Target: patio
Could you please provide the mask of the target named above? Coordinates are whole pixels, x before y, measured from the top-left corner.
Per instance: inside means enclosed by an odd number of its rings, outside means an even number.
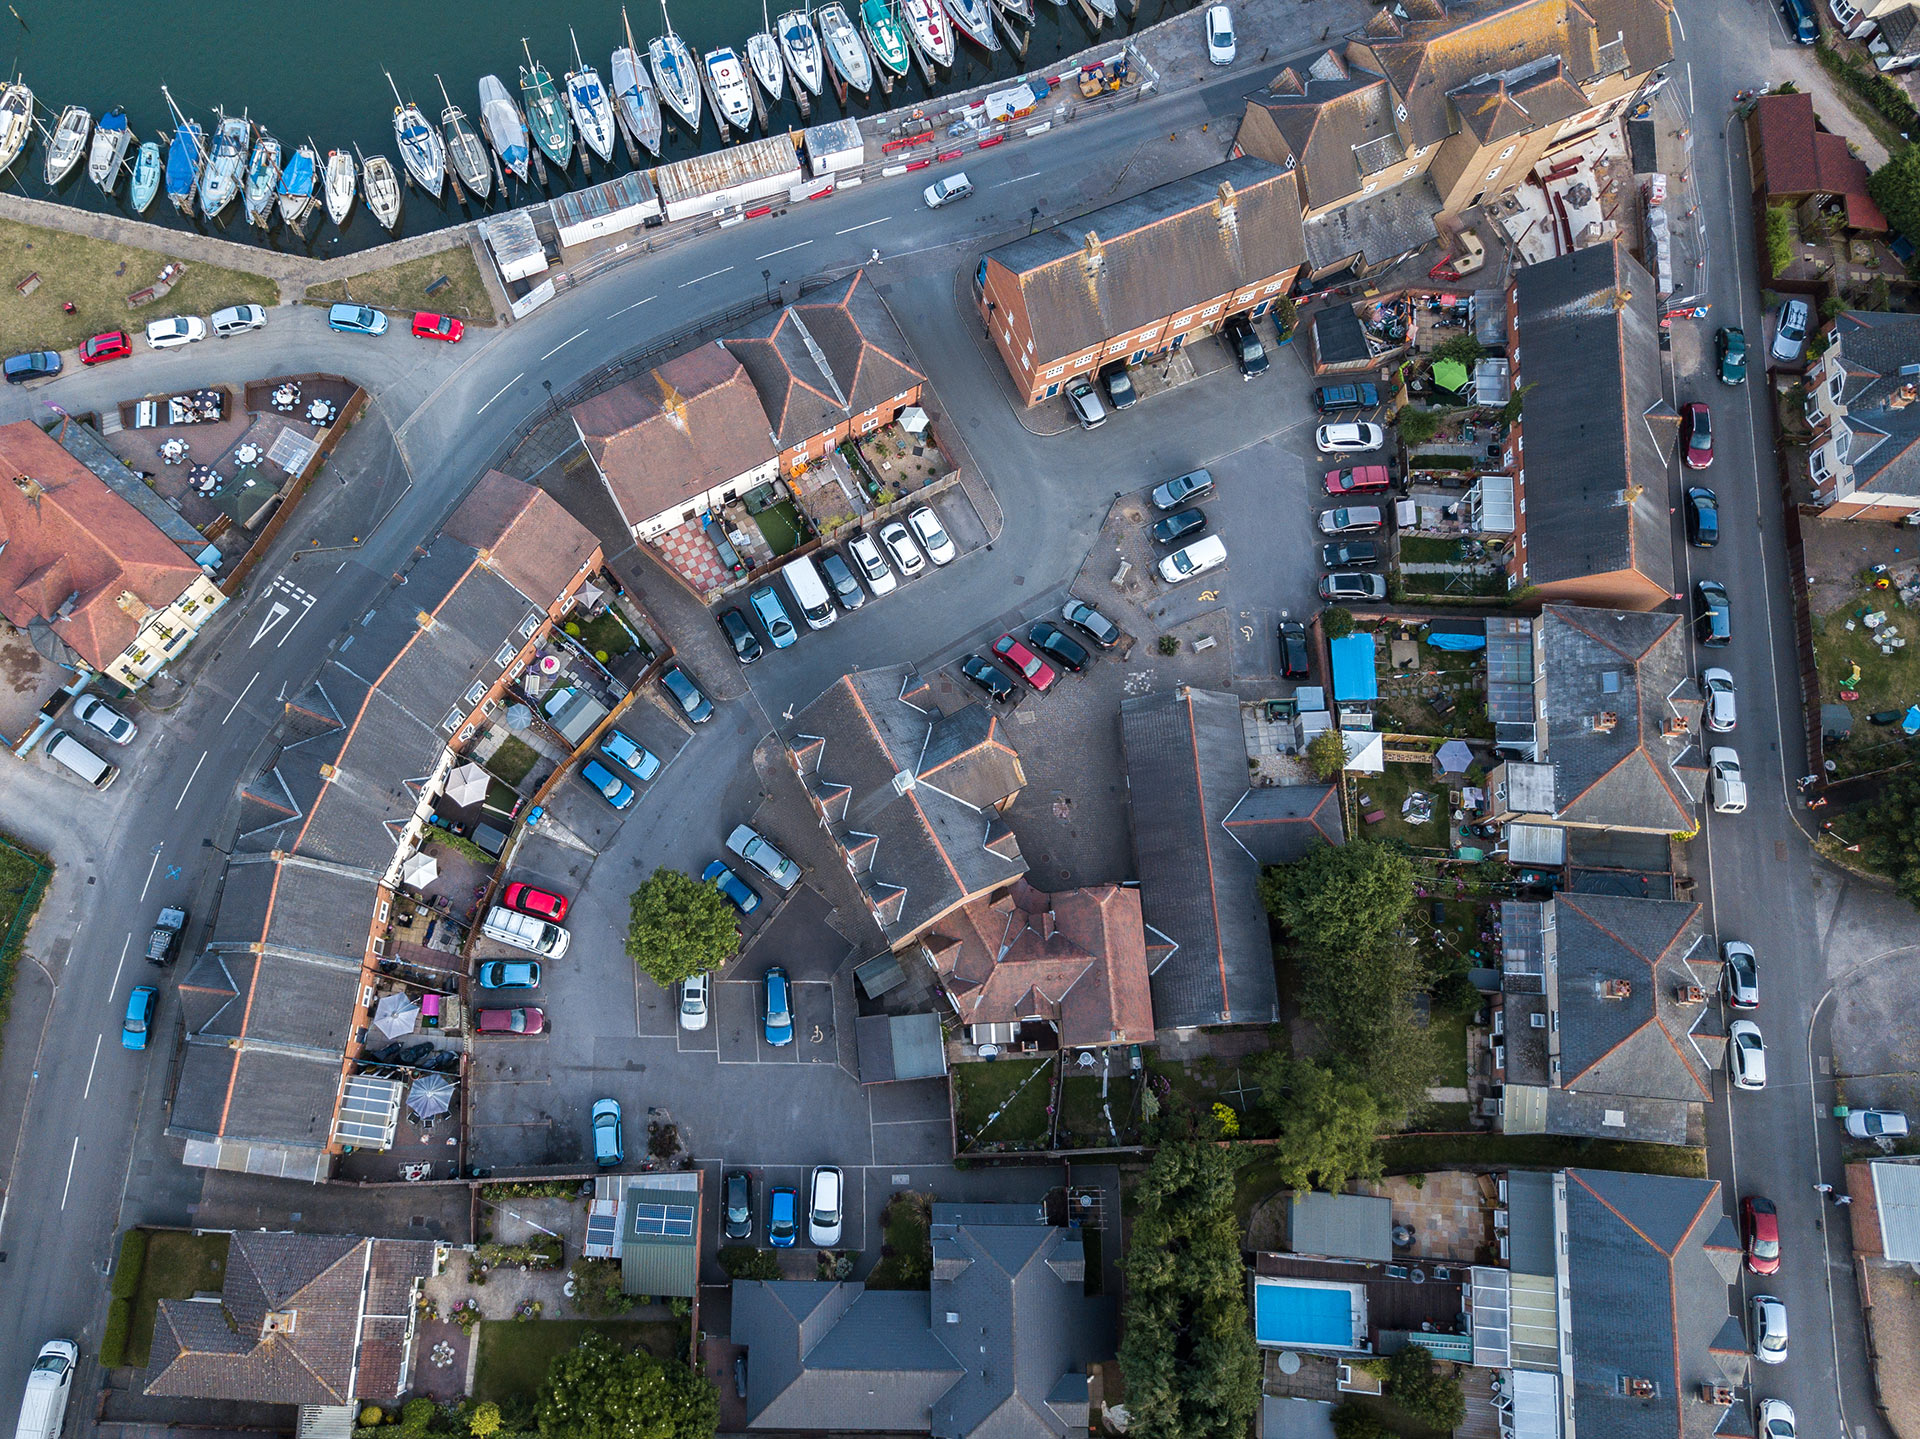
[[[896,496],[913,492],[945,474],[950,467],[941,451],[932,441],[930,430],[924,430],[917,436],[909,433],[896,422],[878,430],[860,440],[857,449],[868,470],[884,491],[892,490]],[[879,495],[874,495],[876,503],[886,503]]]

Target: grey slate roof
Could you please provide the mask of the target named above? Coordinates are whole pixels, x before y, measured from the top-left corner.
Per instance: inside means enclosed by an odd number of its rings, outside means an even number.
[[[1283,165],[1294,160],[1302,179],[1304,208],[1319,209],[1358,194],[1365,178],[1406,157],[1406,137],[1394,114],[1396,100],[1384,76],[1348,61],[1336,50],[1323,47],[1286,60],[1268,85],[1248,96],[1248,106],[1262,109],[1285,147],[1283,153],[1269,153],[1255,138],[1259,131],[1243,131],[1241,143],[1249,152]]]
[[[1357,255],[1365,267],[1378,267],[1423,247],[1437,239],[1432,217],[1440,210],[1440,198],[1429,177],[1425,173],[1359,197],[1303,222],[1303,233],[1308,264],[1316,273]]]
[[[1905,366],[1920,364],[1920,315],[1848,311],[1838,317],[1833,326],[1838,343],[1838,361],[1844,372],[1842,400],[1846,407],[1846,423],[1852,434],[1849,452],[1855,489],[1879,494],[1920,495],[1920,403],[1916,403],[1914,376],[1900,373]]]
[[[1314,843],[1344,843],[1344,820],[1335,786],[1308,784],[1250,788],[1236,801],[1223,823],[1226,830],[1261,866],[1297,862]]]
[[[1316,1257],[1386,1262],[1393,1257],[1391,1201],[1384,1197],[1297,1190],[1291,1197],[1288,1210],[1288,1246],[1292,1252]]]
[[[1131,820],[1147,937],[1155,1024],[1163,1028],[1274,1021],[1278,1015],[1269,922],[1256,894],[1260,863],[1227,830],[1225,821],[1247,792],[1247,759],[1237,697],[1186,687],[1122,701],[1121,728],[1129,781]]]

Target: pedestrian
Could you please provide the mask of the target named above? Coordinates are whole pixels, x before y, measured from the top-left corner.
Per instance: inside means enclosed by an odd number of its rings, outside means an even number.
[[[1845,1206],[1852,1204],[1852,1196],[1849,1194],[1841,1194],[1834,1197],[1834,1203],[1838,1206]]]
[[[1815,1191],[1825,1196],[1831,1196],[1834,1192],[1834,1188],[1831,1184],[1825,1183],[1816,1183],[1814,1187]]]
[[[869,263],[877,264],[883,263],[879,248],[873,248],[871,252]]]

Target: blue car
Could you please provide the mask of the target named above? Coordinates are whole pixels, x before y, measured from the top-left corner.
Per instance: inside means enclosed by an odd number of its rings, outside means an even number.
[[[59,354],[52,351],[22,353],[9,357],[4,361],[4,377],[7,383],[23,383],[36,379],[57,375],[61,372],[62,364]]]
[[[594,1102],[591,1113],[593,1145],[596,1164],[603,1168],[615,1166],[623,1162],[624,1154],[621,1126],[622,1117],[620,1104],[614,1098],[605,1098]]]
[[[758,908],[760,902],[757,893],[748,886],[723,862],[715,860],[706,867],[701,877],[704,883],[715,883],[723,894],[738,908],[743,915],[751,913]]]
[[[796,1243],[798,1198],[796,1190],[789,1187],[773,1188],[769,1194],[768,1229],[768,1243],[774,1247],[792,1247]]]
[[[795,643],[797,634],[775,590],[769,585],[750,592],[749,603],[776,649],[783,649]]]
[[[611,729],[601,743],[604,753],[633,773],[643,782],[651,780],[662,768],[659,759],[620,730]]]
[[[714,711],[711,703],[687,673],[678,664],[672,664],[662,673],[661,680],[693,723],[704,723],[712,718]]]
[[[537,961],[491,961],[482,964],[478,971],[478,985],[485,990],[538,988],[542,969]]]
[[[147,1048],[151,1026],[157,1003],[157,989],[150,986],[141,986],[134,989],[130,995],[123,1024],[122,1043],[126,1050],[141,1051]]]
[[[764,1036],[769,1045],[778,1047],[790,1044],[793,1040],[790,987],[786,972],[782,967],[772,966],[766,973]]]
[[[384,313],[374,308],[350,303],[336,303],[330,306],[328,313],[328,324],[332,330],[376,336],[384,335],[388,329],[389,319]]]
[[[617,810],[623,811],[631,806],[634,800],[634,791],[597,760],[589,760],[582,766],[581,777],[594,788]]]

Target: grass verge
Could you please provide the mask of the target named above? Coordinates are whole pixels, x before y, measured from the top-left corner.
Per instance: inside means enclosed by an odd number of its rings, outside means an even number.
[[[1047,1108],[1052,1094],[1048,1072],[1052,1058],[1034,1060],[1004,1059],[956,1066],[953,1071],[955,1102],[963,1144],[985,1145],[995,1143],[1045,1145],[1049,1130]]]
[[[511,786],[518,787],[538,761],[538,752],[517,737],[508,736],[486,762],[485,767],[494,775]]]
[[[589,620],[568,619],[565,631],[579,640],[583,646],[597,656],[604,654],[609,660],[623,655],[635,647],[635,640],[624,625],[608,610]]]
[[[868,1289],[929,1289],[931,1274],[930,1225],[930,1199],[910,1192],[900,1192],[891,1198],[883,1214],[884,1242],[882,1257],[865,1280]]]
[[[494,324],[494,309],[469,246],[458,246],[387,268],[307,288],[305,298],[310,302],[350,301],[403,312],[425,310],[458,316],[473,324]],[[430,295],[426,293],[428,287],[444,275],[451,282]]]
[[[1906,98],[1890,80],[1853,62],[1825,43],[1816,44],[1816,55],[1819,62],[1838,83],[1837,87],[1841,100],[1855,117],[1870,130],[1891,155],[1904,148],[1907,142],[1902,136],[1898,125],[1881,113],[1873,101],[1876,92],[1898,104]],[[1887,91],[1878,91],[1877,86],[1887,86]]]
[[[278,285],[269,278],[190,261],[184,276],[166,297],[136,311],[127,308],[126,296],[153,284],[170,257],[162,253],[12,221],[0,221],[0,253],[10,257],[10,268],[0,272],[0,282],[11,288],[36,272],[41,283],[29,297],[7,292],[0,308],[0,353],[42,349],[69,350],[99,332],[120,329],[137,332],[149,321],[173,314],[207,314],[218,308],[247,301],[270,307],[279,303]],[[66,315],[61,306],[72,302],[77,313]]]
[[[478,1401],[502,1404],[517,1400],[534,1401],[554,1359],[575,1347],[590,1334],[599,1333],[618,1347],[633,1352],[643,1352],[658,1358],[684,1361],[688,1338],[686,1321],[536,1321],[523,1323],[511,1320],[482,1322],[477,1329],[478,1352],[475,1371],[473,1397]]]
[[[25,937],[52,877],[53,867],[46,857],[0,834],[0,1029],[9,1015],[17,965],[24,948]]]
[[[1875,710],[1905,709],[1920,690],[1920,628],[1914,612],[1897,607],[1891,592],[1861,588],[1842,606],[1812,620],[1814,644],[1822,700],[1835,703],[1854,662],[1860,666],[1859,700],[1848,702],[1858,723]],[[1889,623],[1909,642],[1886,656],[1874,636],[1857,617],[1860,612],[1886,611]],[[1853,630],[1845,628],[1850,619],[1856,624]]]
[[[162,1299],[187,1300],[197,1293],[222,1289],[230,1237],[224,1234],[197,1235],[178,1231],[150,1231],[140,1280],[134,1292],[131,1324],[125,1351],[126,1364],[143,1369],[149,1361],[158,1303]]]

